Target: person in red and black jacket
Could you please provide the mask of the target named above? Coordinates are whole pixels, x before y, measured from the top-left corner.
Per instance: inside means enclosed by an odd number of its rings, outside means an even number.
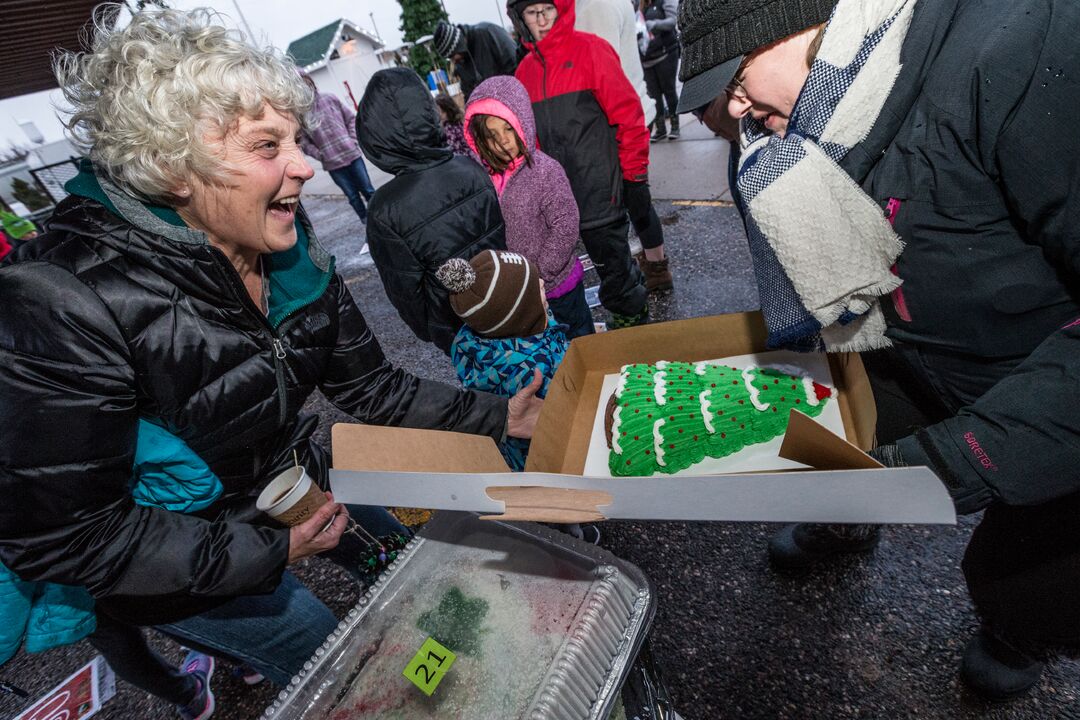
[[[613,315],[613,328],[646,322],[648,316],[647,293],[643,278],[629,251],[627,207],[648,196],[647,180],[649,139],[640,100],[623,72],[613,47],[597,36],[574,30],[574,0],[539,2],[535,0],[508,0],[508,13],[529,53],[519,65],[515,75],[527,89],[533,105],[540,147],[564,167],[579,208],[581,236],[601,278],[600,301]]]

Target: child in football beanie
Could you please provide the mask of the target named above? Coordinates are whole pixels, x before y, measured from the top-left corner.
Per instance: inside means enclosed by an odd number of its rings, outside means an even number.
[[[450,354],[458,376],[464,388],[484,391],[509,398],[532,381],[534,369],[540,369],[544,384],[536,396],[545,398],[547,387],[568,347],[564,325],[560,325],[549,315],[542,280],[535,265],[518,253],[487,250],[467,261],[454,257],[439,268],[435,276],[448,288],[451,307],[464,323],[453,341]],[[499,448],[513,471],[524,470],[529,442],[516,438],[508,438]]]

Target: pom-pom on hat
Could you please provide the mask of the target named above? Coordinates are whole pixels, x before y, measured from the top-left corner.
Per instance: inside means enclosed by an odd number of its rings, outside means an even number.
[[[525,337],[541,333],[547,325],[547,315],[542,301],[541,280],[538,269],[522,255],[507,251],[486,250],[468,261],[458,258],[451,258],[437,270],[436,276],[450,292],[450,304],[457,315],[478,335],[490,338]]]
[[[449,58],[456,52],[465,52],[465,46],[463,32],[461,28],[442,19],[437,25],[433,34],[433,47],[436,53],[445,58]]]

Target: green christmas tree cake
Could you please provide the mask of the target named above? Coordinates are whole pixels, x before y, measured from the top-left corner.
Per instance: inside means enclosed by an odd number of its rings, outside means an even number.
[[[812,417],[820,414],[835,391],[807,377],[787,374],[778,369],[753,367],[739,368],[720,364],[658,361],[655,365],[637,364],[623,366],[616,389],[608,403],[605,420],[609,449],[609,467],[613,476],[648,476],[658,472],[671,474],[685,469],[708,457],[723,458],[753,444],[766,442],[785,433],[792,407]]]

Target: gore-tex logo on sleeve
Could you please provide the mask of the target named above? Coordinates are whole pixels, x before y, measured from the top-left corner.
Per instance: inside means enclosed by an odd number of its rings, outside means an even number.
[[[994,464],[980,444],[976,439],[972,432],[968,432],[963,436],[970,449],[978,461],[983,467],[995,472],[998,471],[998,467]]]

